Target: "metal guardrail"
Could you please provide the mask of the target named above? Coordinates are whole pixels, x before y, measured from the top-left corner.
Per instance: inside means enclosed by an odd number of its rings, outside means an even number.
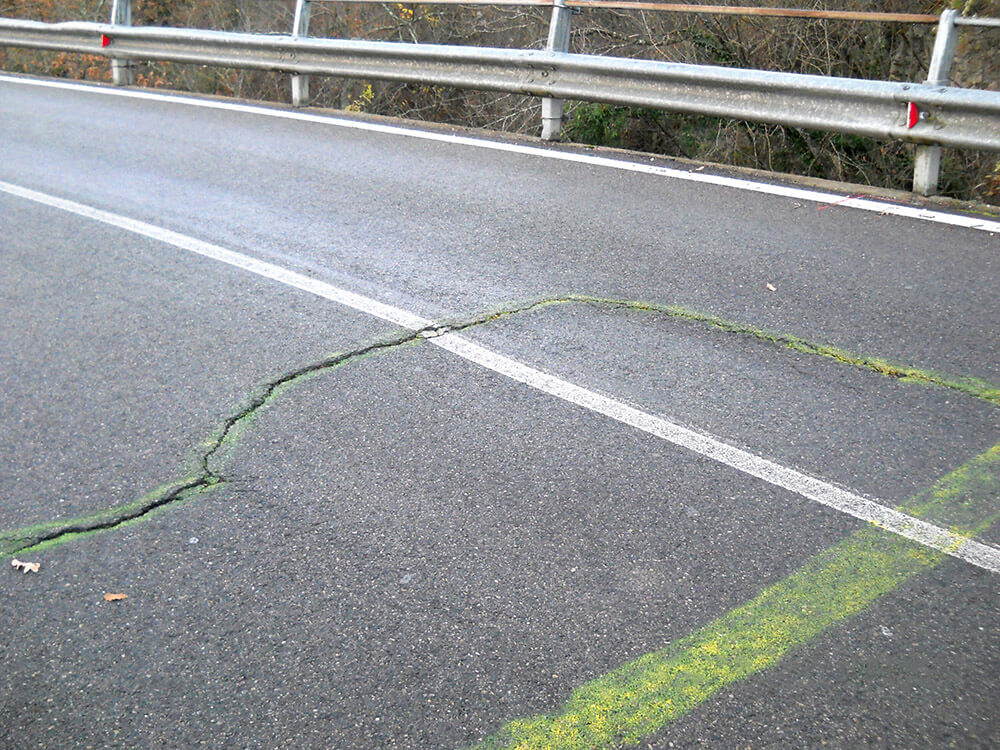
[[[309,0],[299,0],[293,35],[264,35],[172,28],[130,27],[127,0],[116,0],[112,11],[116,24],[74,23],[49,24],[0,18],[0,45],[90,54],[112,58],[116,84],[130,82],[129,60],[158,60],[293,73],[293,99],[297,105],[308,101],[307,74],[404,81],[524,94],[543,97],[543,137],[554,138],[562,118],[562,100],[571,99],[655,108],[919,143],[914,189],[925,194],[935,191],[941,147],[1000,150],[1000,92],[960,89],[945,85],[954,49],[956,13],[948,10],[942,15],[928,83],[884,82],[573,54],[567,53],[570,9],[560,0],[555,0],[547,50],[541,51],[307,38]]]

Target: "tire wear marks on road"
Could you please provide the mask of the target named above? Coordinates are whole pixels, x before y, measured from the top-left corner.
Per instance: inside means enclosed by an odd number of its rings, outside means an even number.
[[[873,526],[867,526],[815,557],[791,576],[767,588],[749,602],[734,609],[689,636],[628,663],[577,688],[559,713],[514,720],[478,746],[478,750],[562,748],[576,750],[635,745],[692,710],[722,689],[777,664],[789,651],[810,642],[823,632],[857,614],[916,575],[942,562],[946,554],[889,534]],[[981,533],[1000,518],[1000,443],[909,500],[903,507],[917,517],[962,517],[961,532],[970,535]]]

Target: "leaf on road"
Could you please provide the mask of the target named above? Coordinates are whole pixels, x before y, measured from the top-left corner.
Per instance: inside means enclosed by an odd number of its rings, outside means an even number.
[[[103,598],[107,602],[111,602],[116,601],[123,600],[128,598],[126,594],[122,593],[106,593]]]
[[[13,567],[21,570],[25,573],[32,572],[38,573],[40,568],[40,563],[23,562],[12,558],[11,563]]]

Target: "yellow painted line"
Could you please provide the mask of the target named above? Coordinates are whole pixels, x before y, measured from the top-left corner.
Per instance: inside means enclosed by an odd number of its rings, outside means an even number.
[[[635,660],[576,689],[558,713],[513,720],[479,746],[484,750],[504,748],[603,748],[635,744],[709,699],[715,692],[776,664],[791,650],[814,639],[825,630],[857,614],[913,576],[946,559],[944,555],[869,525],[811,560],[798,571],[689,636]],[[913,515],[932,516],[970,536],[981,532],[1000,517],[1000,443],[912,499],[906,506]]]

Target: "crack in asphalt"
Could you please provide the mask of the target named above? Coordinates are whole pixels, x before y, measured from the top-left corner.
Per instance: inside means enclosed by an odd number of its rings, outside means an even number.
[[[161,508],[223,485],[227,480],[221,469],[212,468],[216,458],[234,441],[241,427],[274,398],[278,390],[307,376],[335,368],[360,357],[447,334],[459,332],[546,306],[575,303],[654,313],[705,325],[710,328],[789,348],[801,353],[830,358],[836,361],[904,381],[949,388],[993,404],[1000,404],[1000,388],[977,378],[957,378],[891,363],[881,359],[856,355],[832,346],[815,343],[793,335],[768,331],[678,306],[574,294],[536,299],[516,306],[500,307],[485,313],[448,319],[327,357],[281,374],[259,387],[243,406],[226,418],[195,460],[196,471],[194,476],[152,492],[133,502],[69,521],[55,521],[0,533],[0,557],[43,549],[75,536],[109,530],[140,519]]]
[[[995,405],[1000,405],[1000,387],[981,379],[973,377],[956,377],[924,369],[897,364],[881,358],[855,354],[839,347],[813,342],[801,337],[730,321],[717,316],[699,312],[682,306],[573,294],[550,300],[552,304],[563,302],[578,302],[660,314],[703,324],[721,331],[755,339],[806,354],[825,357],[855,367],[903,381],[947,388]]]
[[[142,518],[160,508],[222,485],[228,482],[221,469],[213,469],[213,460],[235,437],[242,425],[273,400],[278,390],[304,377],[331,369],[358,358],[418,341],[464,330],[552,303],[548,298],[471,317],[430,324],[422,328],[377,341],[349,351],[339,353],[286,372],[267,382],[239,409],[225,419],[213,437],[204,444],[205,449],[196,459],[197,475],[181,483],[176,483],[127,505],[100,512],[89,517],[67,522],[52,522],[0,534],[0,557],[44,548],[74,536],[109,530]]]

